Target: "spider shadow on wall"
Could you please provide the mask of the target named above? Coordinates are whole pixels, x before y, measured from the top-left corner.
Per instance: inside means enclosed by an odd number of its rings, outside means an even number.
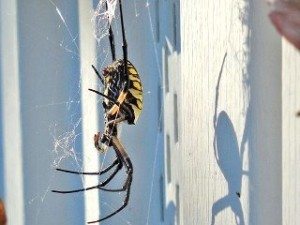
[[[242,176],[247,174],[243,169],[243,157],[245,148],[245,144],[247,139],[247,134],[246,125],[244,132],[241,144],[241,148],[239,148],[237,137],[235,130],[230,118],[226,112],[222,111],[217,115],[218,102],[219,96],[219,89],[223,68],[227,54],[227,52],[224,56],[222,66],[220,71],[216,88],[215,109],[214,119],[213,121],[215,134],[214,135],[214,154],[218,165],[220,169],[223,174],[228,186],[228,194],[220,199],[213,203],[212,212],[211,225],[214,225],[216,217],[219,213],[229,207],[230,207],[235,216],[236,224],[245,225],[243,209],[240,201],[242,181]],[[247,111],[246,124],[247,125],[248,112]]]

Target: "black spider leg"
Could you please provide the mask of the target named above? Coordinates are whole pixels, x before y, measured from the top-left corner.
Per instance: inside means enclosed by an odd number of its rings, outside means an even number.
[[[120,103],[118,102],[114,99],[100,92],[93,89],[88,89],[88,90],[93,92],[109,100],[115,104],[119,107],[120,107]]]
[[[123,74],[125,74],[126,78],[127,81],[125,86],[124,89],[126,92],[129,88],[129,83],[128,66],[127,64],[128,60],[128,54],[127,41],[125,35],[124,19],[123,18],[122,2],[123,1],[119,0],[119,5],[121,21],[122,36],[123,42],[122,46],[123,52],[123,59],[124,65],[123,70]]]
[[[119,107],[123,109],[122,110],[126,111],[127,113],[131,113],[130,109],[124,104],[121,104],[112,98],[100,92],[93,89],[88,89],[88,90],[93,92],[105,98],[106,98],[112,102]]]
[[[94,189],[99,189],[104,191],[113,192],[117,192],[126,191],[126,195],[122,206],[112,213],[98,220],[88,222],[88,224],[97,223],[107,219],[113,216],[118,213],[125,208],[128,204],[130,196],[131,185],[132,183],[133,168],[132,163],[124,148],[120,142],[117,138],[113,136],[112,139],[113,146],[118,158],[120,163],[119,165],[124,165],[126,169],[127,177],[126,181],[121,189],[112,189],[102,188],[102,186],[105,186],[113,178],[112,176],[108,182],[105,185],[104,182],[98,185],[82,189],[80,189],[69,191],[62,191],[52,190],[52,192],[60,193],[62,194],[73,193],[91,190]],[[116,170],[114,174],[115,175],[122,167],[116,167],[120,169]]]
[[[109,38],[111,53],[113,62],[114,61],[116,60],[115,45],[114,39],[114,35],[113,33],[111,23],[109,26]],[[104,83],[104,81],[99,72],[95,67],[93,64],[92,67],[96,74],[100,80],[103,85]],[[108,6],[106,1],[106,10],[108,10]]]
[[[109,39],[111,51],[112,61],[115,61],[116,59],[115,47],[114,36],[112,29],[111,23],[109,26]],[[106,10],[108,10],[108,5],[106,0]]]
[[[103,85],[104,83],[104,81],[99,72],[95,67],[93,64],[92,67],[97,76],[100,80]]]
[[[113,216],[118,213],[125,208],[128,204],[130,196],[130,193],[132,181],[133,169],[132,163],[126,151],[120,142],[117,137],[113,136],[112,139],[112,143],[115,150],[118,156],[123,163],[125,167],[127,175],[127,178],[122,188],[120,189],[101,189],[103,190],[111,192],[115,192],[126,191],[126,195],[122,206],[116,210],[112,213],[98,220],[88,222],[88,224],[97,223],[107,219]]]
[[[57,193],[64,194],[81,192],[90,190],[95,189],[99,189],[105,191],[110,191],[110,189],[102,188],[105,186],[109,183],[122,168],[123,167],[123,163],[119,156],[117,156],[117,159],[113,162],[117,161],[116,166],[117,164],[117,166],[111,175],[104,181],[97,185],[86,188],[77,189],[73,190],[64,191],[58,190],[51,190],[52,192]],[[85,172],[78,172],[66,170],[62,170],[60,169],[59,171],[76,174],[91,175],[99,175],[99,171],[98,173],[96,172],[89,173]],[[108,167],[106,172],[114,167],[112,166],[114,163]],[[110,169],[108,169],[109,167]]]
[[[106,168],[98,172],[82,172],[70,170],[58,168],[55,169],[58,171],[68,173],[79,175],[101,175],[107,173],[109,171],[115,166],[119,163],[119,159],[118,158],[116,159]]]

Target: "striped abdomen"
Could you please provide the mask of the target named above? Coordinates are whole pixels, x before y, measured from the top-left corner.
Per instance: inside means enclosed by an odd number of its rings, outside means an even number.
[[[110,96],[126,108],[126,111],[118,109],[120,108],[106,98],[104,101],[104,106],[107,110],[107,116],[112,119],[118,115],[115,114],[120,113],[125,114],[127,122],[130,124],[135,124],[141,113],[143,106],[143,90],[140,78],[138,73],[135,67],[127,60],[128,78],[126,80],[126,74],[124,74],[123,67],[124,65],[123,60],[118,60],[106,68],[105,67],[104,74],[104,79],[105,87],[104,94]]]

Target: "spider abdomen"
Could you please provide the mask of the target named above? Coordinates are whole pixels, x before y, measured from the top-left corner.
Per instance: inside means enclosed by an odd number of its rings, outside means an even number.
[[[141,81],[138,73],[135,67],[128,61],[127,64],[129,80],[128,87],[128,92],[127,97],[125,101],[133,111],[134,116],[134,120],[132,121],[127,121],[133,123],[131,124],[135,124],[139,117],[143,108],[143,89]]]
[[[104,102],[107,107],[108,112],[107,113],[109,118],[113,118],[117,117],[119,113],[124,114],[128,124],[135,124],[139,117],[141,113],[143,106],[143,90],[141,81],[138,73],[136,69],[131,62],[127,61],[127,68],[128,78],[126,78],[126,74],[124,72],[124,60],[117,60],[110,65],[104,69],[104,83],[105,87],[104,94],[108,95],[117,101],[121,105],[121,109],[115,104],[108,99],[104,99]],[[126,108],[126,110],[122,110],[122,104],[124,109]]]

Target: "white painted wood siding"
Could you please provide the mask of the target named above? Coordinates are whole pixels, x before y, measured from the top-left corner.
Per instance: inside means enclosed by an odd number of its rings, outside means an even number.
[[[98,122],[98,114],[99,116],[97,105],[98,96],[88,91],[89,88],[93,88],[97,89],[96,85],[98,81],[96,74],[91,74],[93,72],[91,65],[97,65],[96,50],[96,42],[94,36],[94,32],[91,20],[94,11],[92,1],[78,1],[79,37],[80,73],[82,74],[81,79],[81,100],[82,122],[82,129],[84,132],[82,133],[83,171],[100,171],[99,152],[95,151],[91,151],[94,147],[93,138],[94,134],[99,130]],[[96,220],[100,217],[99,194],[99,190],[96,190],[84,192],[85,205],[85,223]],[[84,176],[84,187],[90,187],[100,182],[98,176]]]
[[[2,129],[3,134],[2,139],[3,154],[4,185],[4,191],[7,215],[9,219],[9,224],[17,224],[24,225],[25,223],[24,219],[25,215],[24,211],[25,207],[24,202],[23,175],[22,140],[21,136],[22,132],[21,121],[21,106],[20,102],[21,96],[20,90],[19,59],[18,38],[17,1],[13,0],[11,1],[0,1],[0,29],[0,41],[1,51],[0,66],[1,70],[0,83],[0,93],[2,100],[2,112],[0,112],[0,116],[4,118],[2,122],[3,126]]]
[[[300,218],[300,208],[299,204],[300,200],[300,169],[299,165],[300,161],[300,117],[296,116],[300,110],[300,93],[299,89],[300,81],[300,52],[298,51],[286,41],[283,41],[282,64],[282,111],[283,125],[282,130],[283,134],[282,153],[282,181],[283,185],[282,190],[282,201],[283,225],[295,225],[299,224]]]
[[[182,93],[180,97],[182,122],[181,127],[181,152],[182,172],[180,181],[181,193],[182,221],[184,225],[213,224],[251,224],[256,225],[281,224],[282,216],[282,172],[281,165],[282,141],[281,62],[281,40],[270,23],[267,16],[268,12],[266,2],[257,0],[251,1],[198,1],[181,1],[181,35],[182,41],[181,68],[182,72],[181,83]]]

